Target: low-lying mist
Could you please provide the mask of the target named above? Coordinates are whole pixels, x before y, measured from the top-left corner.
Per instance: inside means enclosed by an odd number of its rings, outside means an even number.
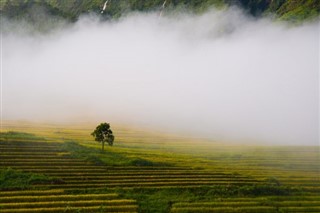
[[[293,27],[266,19],[255,19],[248,17],[236,8],[222,11],[213,10],[201,15],[186,14],[170,15],[159,18],[157,13],[141,14],[133,14],[116,21],[99,21],[99,17],[89,16],[83,17],[78,21],[45,34],[30,32],[26,24],[13,23],[3,20],[2,47],[2,119],[8,120],[65,121],[106,121],[111,123],[124,123],[150,127],[220,140],[227,140],[274,144],[319,145],[319,27],[316,23]]]

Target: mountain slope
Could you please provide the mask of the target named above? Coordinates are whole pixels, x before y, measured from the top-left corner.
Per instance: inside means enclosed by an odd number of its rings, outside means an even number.
[[[218,7],[230,5],[237,5],[243,8],[249,13],[255,16],[259,16],[267,14],[273,14],[278,18],[282,20],[297,22],[313,19],[319,16],[319,2],[316,0],[254,0],[166,0],[166,11],[169,11],[181,9],[187,9],[196,12],[201,12],[206,10],[212,6],[216,6]],[[99,14],[106,0],[93,0],[89,1],[73,0],[64,1],[64,0],[9,0],[2,0],[0,6],[1,13],[10,18],[19,18],[32,17],[37,12],[39,7],[43,8],[46,13],[71,20],[76,20],[81,14],[90,13],[94,13]],[[159,11],[165,0],[118,0],[116,1],[110,1],[103,16],[110,18],[116,18],[130,11]]]

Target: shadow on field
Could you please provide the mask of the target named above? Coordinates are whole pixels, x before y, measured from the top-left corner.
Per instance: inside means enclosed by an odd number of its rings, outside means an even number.
[[[167,163],[161,162],[156,162],[148,160],[141,158],[132,158],[115,152],[111,150],[105,151],[100,150],[96,148],[88,147],[81,145],[76,142],[72,141],[67,141],[62,144],[62,148],[70,152],[72,157],[83,159],[87,161],[93,162],[98,165],[115,166],[142,166],[140,167],[147,166],[160,166],[158,167],[165,166],[171,166],[173,165]]]

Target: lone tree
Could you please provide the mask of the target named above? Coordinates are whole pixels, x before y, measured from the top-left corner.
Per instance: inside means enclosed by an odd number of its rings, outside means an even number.
[[[113,145],[114,139],[115,138],[111,129],[110,128],[110,124],[108,123],[101,123],[101,124],[97,126],[95,130],[90,134],[94,137],[95,137],[95,141],[101,142],[102,144],[102,150],[104,150],[104,143],[106,142],[111,146]]]

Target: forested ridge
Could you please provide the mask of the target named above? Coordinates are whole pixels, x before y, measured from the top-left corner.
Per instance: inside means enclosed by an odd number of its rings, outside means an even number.
[[[69,1],[61,0],[1,0],[0,6],[1,14],[6,17],[17,19],[35,19],[35,13],[41,9],[41,11],[54,16],[72,21],[76,21],[80,15],[88,13],[99,14],[106,19],[118,18],[130,12],[135,11],[147,12],[150,11],[160,11],[165,0],[109,0],[108,5],[104,13],[100,14],[106,0],[67,0]],[[256,17],[269,15],[273,16],[277,19],[293,22],[300,22],[317,18],[319,15],[319,1],[315,0],[230,0],[167,0],[165,6],[165,12],[186,11],[191,11],[196,13],[200,13],[204,12],[212,7],[222,8],[232,6],[237,6],[244,9],[248,13]]]

